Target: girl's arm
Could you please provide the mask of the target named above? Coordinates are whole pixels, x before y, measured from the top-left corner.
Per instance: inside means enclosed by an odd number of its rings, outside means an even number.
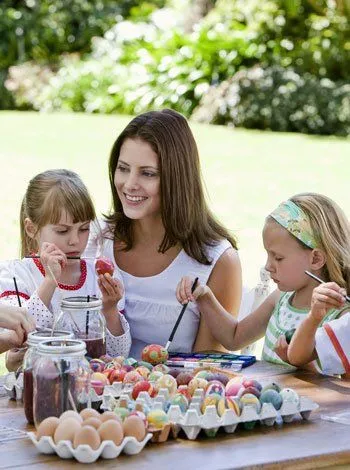
[[[209,288],[206,293],[197,300],[200,311],[214,337],[226,348],[230,350],[238,350],[254,342],[259,339],[264,335],[270,318],[277,301],[278,301],[280,293],[276,291],[268,296],[266,300],[254,311],[248,315],[243,320],[238,321],[231,317],[220,304],[215,297]]]
[[[222,254],[216,263],[208,280],[208,284],[215,294],[217,298],[217,303],[230,319],[234,321],[234,317],[237,316],[241,300],[242,280],[241,265],[237,251],[231,247]],[[211,327],[204,316],[201,316],[199,327],[194,347],[194,351],[225,351],[219,338],[212,332]]]
[[[316,359],[317,355],[315,348],[315,335],[320,322],[320,320],[314,318],[310,312],[300,325],[297,328],[288,347],[288,361],[289,363],[298,367],[306,364]]]
[[[241,321],[237,322],[236,318],[238,314],[241,298],[242,287],[241,276],[241,268],[237,252],[231,248],[221,256],[216,264],[205,288],[206,294],[197,299],[198,307],[201,313],[201,322],[194,347],[194,351],[207,350],[219,350],[223,346],[229,350],[238,350],[262,337],[265,333],[268,322],[279,296],[278,291],[270,295],[260,307]],[[179,300],[186,300],[186,290],[183,286],[179,285],[177,296]]]
[[[315,347],[315,337],[317,329],[320,323],[330,310],[335,308],[339,309],[344,306],[345,300],[345,290],[339,287],[336,283],[331,282],[319,285],[313,290],[311,302],[311,310],[305,319],[298,327],[292,338],[291,342],[288,348],[288,359],[290,363],[296,366],[301,366],[306,364],[317,358],[317,353]]]

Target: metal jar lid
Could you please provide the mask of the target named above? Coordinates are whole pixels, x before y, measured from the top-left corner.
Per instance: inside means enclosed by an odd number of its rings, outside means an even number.
[[[73,339],[53,339],[49,340],[43,341],[38,344],[37,351],[38,353],[43,355],[58,356],[80,356],[86,354],[86,345],[84,341]]]
[[[76,296],[74,297],[68,297],[63,299],[61,303],[61,309],[70,311],[87,310],[91,311],[93,310],[97,310],[101,309],[102,305],[102,300],[94,296],[89,297],[89,302],[87,296]]]
[[[34,346],[38,344],[43,341],[53,339],[73,339],[74,337],[73,333],[68,331],[64,331],[60,330],[52,332],[51,328],[46,330],[34,331],[28,334],[27,340],[28,346]]]

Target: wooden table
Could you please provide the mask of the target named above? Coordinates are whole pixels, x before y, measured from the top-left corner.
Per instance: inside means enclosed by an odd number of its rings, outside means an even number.
[[[178,470],[193,469],[207,470],[216,469],[259,468],[294,469],[321,468],[350,463],[350,426],[323,420],[320,415],[350,409],[350,383],[331,378],[320,377],[308,372],[287,372],[284,368],[261,362],[250,367],[244,371],[245,375],[261,378],[263,382],[275,381],[285,387],[292,387],[301,395],[309,396],[320,405],[320,410],[312,413],[309,421],[305,421],[298,417],[291,423],[271,427],[257,426],[251,431],[238,428],[233,434],[220,433],[213,439],[203,437],[191,442],[184,437],[161,444],[150,444],[139,454],[135,456],[122,455],[114,460],[98,460],[91,468],[101,467],[146,470],[163,469],[167,470],[174,469]],[[88,467],[73,460],[62,460],[56,456],[39,454],[28,438],[0,441],[0,468],[33,469],[62,469],[72,467],[79,469]],[[24,431],[33,430],[26,423],[21,404],[9,400],[1,392],[0,403],[0,425]]]

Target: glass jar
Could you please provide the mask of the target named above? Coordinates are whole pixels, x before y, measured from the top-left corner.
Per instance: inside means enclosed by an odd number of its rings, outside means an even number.
[[[73,332],[75,338],[85,341],[86,344],[87,356],[91,358],[98,358],[106,353],[106,323],[103,315],[101,311],[102,305],[102,301],[96,297],[75,296],[63,299],[61,303],[61,312],[55,324],[55,328],[64,329]]]
[[[52,333],[49,329],[46,331],[34,331],[28,334],[27,343],[28,347],[23,360],[23,392],[24,412],[28,423],[32,424],[34,423],[33,412],[33,368],[34,362],[37,356],[37,347],[39,343],[53,337],[58,340],[63,339],[70,339],[74,338],[72,333],[65,331],[56,331]]]
[[[37,347],[36,355],[37,355],[33,368],[33,406],[34,422],[36,427],[46,418],[52,416],[58,417],[65,411],[69,409],[79,410],[85,406],[87,397],[90,391],[90,379],[91,371],[88,362],[85,357],[86,349],[84,342],[76,339],[70,339],[66,340],[49,340],[41,342]]]

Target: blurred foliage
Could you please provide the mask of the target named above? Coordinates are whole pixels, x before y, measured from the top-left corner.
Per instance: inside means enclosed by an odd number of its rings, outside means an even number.
[[[310,74],[300,75],[291,69],[274,66],[264,69],[258,66],[238,72],[235,76],[209,91],[192,115],[192,119],[202,122],[231,125],[239,127],[266,129],[277,131],[294,131],[312,134],[330,134],[343,136],[350,135],[350,83],[343,81],[334,82],[326,78],[318,78]]]
[[[61,53],[74,51],[85,52],[90,50],[90,41],[93,36],[101,36],[119,20],[130,15],[145,17],[146,10],[150,13],[155,9],[164,6],[164,0],[155,0],[142,3],[142,9],[138,6],[140,2],[135,0],[2,0],[0,4],[0,68],[5,68],[15,63],[32,59],[42,62],[51,62],[57,59]]]
[[[28,106],[42,110],[65,110],[108,113],[116,112],[132,114],[164,107],[170,107],[190,116],[205,95],[231,79],[235,74],[258,65],[264,70],[292,69],[310,88],[317,87],[313,96],[323,95],[325,101],[332,96],[321,83],[323,78],[341,85],[350,78],[350,34],[347,7],[349,0],[274,0],[217,0],[213,9],[189,33],[185,33],[186,18],[171,8],[155,9],[164,5],[164,1],[159,0],[151,2],[124,1],[115,3],[121,8],[117,23],[102,35],[91,34],[91,52],[84,55],[62,55],[59,70],[51,76],[33,72],[35,64],[30,64],[26,72],[11,71],[10,78],[6,83],[14,92],[17,106]],[[41,86],[33,86],[38,92],[32,93],[28,88],[37,75]],[[98,3],[92,4],[86,0],[73,0],[73,4],[87,3],[94,9]],[[106,8],[110,8],[114,1],[98,0]],[[87,50],[88,44],[84,42],[84,47],[79,47],[79,53]],[[305,129],[312,133],[312,125],[306,125]],[[128,21],[123,20],[121,16],[129,16]],[[322,133],[322,126],[315,126]],[[26,84],[21,83],[26,75]]]

